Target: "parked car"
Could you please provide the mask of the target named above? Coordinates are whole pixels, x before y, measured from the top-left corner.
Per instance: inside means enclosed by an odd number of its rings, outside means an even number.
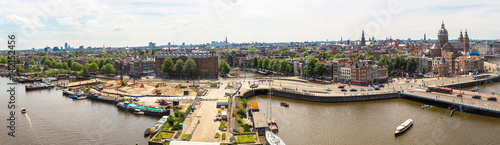
[[[481,99],[481,96],[479,95],[473,95],[472,98],[475,99]]]
[[[380,88],[376,87],[375,90],[380,90]]]
[[[343,88],[340,90],[343,92],[347,92],[347,90]]]
[[[463,95],[462,94],[458,94],[457,97],[463,97]]]
[[[408,92],[413,92],[413,90],[409,89]]]
[[[353,92],[357,91],[357,89],[350,89],[351,92]]]
[[[326,91],[332,91],[332,89],[331,88],[327,88]]]
[[[361,88],[360,91],[365,91],[365,89],[363,88]]]
[[[497,98],[495,97],[490,97],[486,100],[491,101],[497,101]]]

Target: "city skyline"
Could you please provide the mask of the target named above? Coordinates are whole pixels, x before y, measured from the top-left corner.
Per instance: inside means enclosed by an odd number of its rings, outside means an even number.
[[[484,1],[480,4],[470,1],[431,1],[427,2],[385,1],[380,2],[364,1],[318,1],[312,2],[294,1],[278,2],[274,1],[214,0],[212,1],[170,1],[166,2],[150,1],[114,1],[110,2],[92,1],[66,1],[62,2],[50,1],[23,2],[19,1],[4,1],[0,2],[5,9],[0,10],[0,33],[4,35],[15,33],[19,38],[18,49],[25,49],[60,46],[67,42],[73,47],[84,46],[100,47],[104,44],[111,47],[144,46],[149,42],[154,42],[160,45],[165,45],[169,42],[192,44],[210,43],[212,41],[223,41],[227,35],[229,42],[239,43],[246,42],[279,42],[328,41],[348,40],[359,40],[361,36],[361,30],[365,30],[365,37],[379,39],[390,37],[394,39],[405,39],[420,40],[427,33],[427,39],[437,39],[436,34],[443,19],[451,39],[458,37],[461,30],[467,29],[471,39],[487,39],[498,40],[500,31],[499,22],[492,19],[500,16],[500,12],[494,9],[500,3],[496,1]],[[6,45],[6,38],[0,36],[0,47]],[[6,46],[0,49],[5,50]]]

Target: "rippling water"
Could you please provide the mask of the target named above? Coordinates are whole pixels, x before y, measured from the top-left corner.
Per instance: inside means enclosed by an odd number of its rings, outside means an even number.
[[[159,118],[144,116],[137,116],[132,113],[118,110],[115,105],[87,100],[74,100],[68,97],[62,95],[61,90],[54,89],[48,90],[24,91],[24,84],[17,84],[16,89],[16,137],[14,138],[7,135],[8,131],[6,118],[7,120],[8,116],[7,103],[9,100],[6,86],[0,93],[0,108],[0,119],[1,133],[0,144],[10,144],[14,145],[25,144],[110,144],[147,144],[148,138],[144,138],[143,134],[146,128],[153,126]],[[10,80],[4,78],[0,78],[0,85],[5,86]],[[20,114],[22,106],[28,110],[27,116]]]
[[[420,108],[423,104],[401,99],[384,100],[363,102],[341,103],[315,103],[288,99],[277,97],[273,97],[271,102],[272,106],[272,115],[276,120],[279,126],[279,137],[283,139],[287,144],[500,144],[500,119],[471,114],[455,113],[454,117],[449,117],[450,110],[434,107],[427,109]],[[394,132],[396,127],[409,118],[413,119],[415,123],[413,127],[401,136],[395,137]],[[250,101],[258,101],[261,112],[267,113],[268,107],[268,103],[267,96],[258,96],[247,99]],[[289,108],[280,107],[280,102],[285,102],[290,104]]]

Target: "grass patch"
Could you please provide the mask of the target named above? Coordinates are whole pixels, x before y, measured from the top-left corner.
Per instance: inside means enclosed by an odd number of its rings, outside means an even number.
[[[248,143],[255,142],[255,140],[254,135],[238,135],[237,138],[237,142],[240,143]]]
[[[221,130],[225,130],[227,128],[226,121],[221,121],[219,128]]]
[[[181,137],[182,140],[189,140],[191,138],[191,134],[183,134]]]
[[[161,138],[159,136],[155,136],[152,140],[152,141],[159,142],[161,141]]]
[[[160,134],[161,138],[170,139],[172,137],[172,133],[168,132],[161,132]]]
[[[167,124],[165,124],[162,128],[161,130],[165,131],[169,131],[167,130],[171,127]]]

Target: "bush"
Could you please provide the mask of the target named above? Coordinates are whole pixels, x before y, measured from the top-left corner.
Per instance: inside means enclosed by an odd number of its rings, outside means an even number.
[[[239,125],[239,126],[243,126],[243,120],[241,119],[237,119],[237,121]]]
[[[216,133],[215,136],[215,138],[218,138],[219,137],[219,133]]]
[[[240,118],[242,118],[246,117],[246,114],[245,109],[241,108],[237,110],[237,113]]]
[[[172,128],[172,130],[179,130],[180,128],[179,129],[180,123],[179,122],[175,123],[175,124]]]
[[[220,130],[224,130],[228,127],[226,125],[226,121],[221,121],[219,128]]]
[[[169,115],[168,119],[167,117],[167,124],[171,126],[173,126],[175,121],[175,119],[172,115]]]
[[[191,138],[191,134],[183,134],[181,137],[182,140],[189,140]]]
[[[244,124],[243,127],[244,128],[244,132],[250,132],[250,126],[248,124]]]
[[[239,143],[248,143],[255,142],[255,140],[254,135],[238,135],[237,138],[236,142],[237,141]]]
[[[172,133],[168,132],[161,132],[160,134],[161,138],[165,138],[168,139],[172,137]]]
[[[226,135],[226,133],[222,133],[222,137],[221,135],[223,141],[224,139],[225,141]]]

